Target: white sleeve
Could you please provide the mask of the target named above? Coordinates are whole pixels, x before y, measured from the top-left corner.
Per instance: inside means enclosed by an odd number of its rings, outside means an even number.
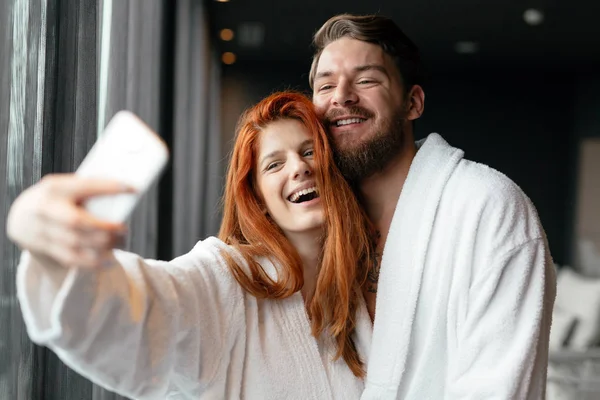
[[[484,266],[472,282],[469,291],[468,310],[460,331],[458,348],[454,359],[450,361],[447,399],[461,399],[536,400],[544,398],[548,355],[548,345],[552,308],[556,289],[554,267],[544,238],[529,241],[504,254],[493,256],[491,265]]]
[[[16,275],[18,296],[29,336],[35,343],[49,347],[70,367],[101,386],[125,396],[148,399],[164,399],[169,387],[175,381],[189,386],[179,390],[201,394],[203,385],[207,385],[228,360],[229,347],[244,326],[243,310],[244,304],[242,289],[228,272],[221,257],[214,252],[203,249],[201,243],[189,253],[170,262],[145,260],[134,254],[118,251],[114,253],[119,264],[102,270],[56,269],[37,264],[28,253],[24,253]]]

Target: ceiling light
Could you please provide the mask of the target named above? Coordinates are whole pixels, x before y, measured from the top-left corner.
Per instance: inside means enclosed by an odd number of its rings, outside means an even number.
[[[455,44],[455,51],[460,54],[472,54],[476,53],[479,49],[479,45],[477,42],[471,41],[460,41]]]
[[[220,38],[224,41],[230,41],[232,40],[234,36],[234,32],[230,29],[222,29],[220,32]]]
[[[544,15],[540,10],[534,9],[529,9],[524,12],[523,17],[526,23],[532,26],[536,26],[541,24],[544,20]]]
[[[224,2],[229,2],[229,0],[216,0],[217,2],[221,2],[226,3]]]
[[[230,52],[226,52],[222,54],[222,61],[224,64],[229,65],[234,64],[236,60],[236,56],[234,53]]]

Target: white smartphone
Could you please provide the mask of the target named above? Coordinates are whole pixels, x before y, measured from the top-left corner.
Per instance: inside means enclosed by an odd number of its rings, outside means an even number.
[[[119,111],[110,121],[103,132],[78,168],[76,174],[83,177],[88,177],[118,180],[137,189],[137,193],[94,197],[89,199],[83,206],[97,218],[113,222],[124,222],[130,215],[141,197],[158,178],[167,164],[169,157],[169,150],[163,140],[136,115],[128,111]]]

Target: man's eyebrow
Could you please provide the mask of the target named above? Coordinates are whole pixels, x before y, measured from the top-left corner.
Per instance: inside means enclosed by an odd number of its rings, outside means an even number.
[[[315,79],[316,80],[320,78],[328,77],[333,75],[333,72],[331,71],[324,71],[316,74]]]
[[[389,76],[387,70],[384,66],[377,64],[365,64],[367,65],[362,65],[352,68],[356,72],[363,72],[371,70],[375,70],[380,72],[386,75],[387,76]],[[333,75],[333,71],[324,71],[317,73],[315,77],[315,80],[322,78],[329,77]]]
[[[388,76],[388,74],[387,70],[384,66],[377,64],[369,64],[360,66],[354,68],[354,71],[359,72],[363,72],[371,70],[375,70],[380,72]]]

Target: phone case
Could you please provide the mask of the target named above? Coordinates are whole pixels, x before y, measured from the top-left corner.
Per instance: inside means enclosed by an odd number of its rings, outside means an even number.
[[[89,199],[84,205],[89,212],[98,218],[113,222],[124,222],[130,215],[142,195],[146,192],[153,182],[157,180],[169,160],[169,151],[164,141],[134,114],[128,111],[120,111],[113,117],[75,173],[80,176],[95,178],[118,180],[137,189],[137,193],[105,196],[99,196]]]

